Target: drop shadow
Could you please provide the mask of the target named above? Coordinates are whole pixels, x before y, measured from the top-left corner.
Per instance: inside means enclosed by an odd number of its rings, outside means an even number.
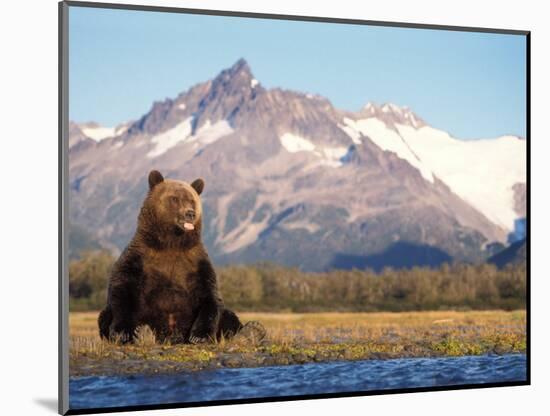
[[[35,397],[34,402],[40,405],[44,408],[56,414],[58,413],[58,402],[57,398],[36,398]]]

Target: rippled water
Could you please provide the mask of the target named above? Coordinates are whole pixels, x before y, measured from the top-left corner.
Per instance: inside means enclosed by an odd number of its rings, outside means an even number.
[[[70,409],[205,401],[328,393],[335,393],[404,388],[442,386],[526,380],[526,356],[522,354],[479,356],[380,360],[350,361],[256,368],[224,369],[199,372],[152,376],[126,376],[122,377],[98,376],[71,378],[70,383]]]

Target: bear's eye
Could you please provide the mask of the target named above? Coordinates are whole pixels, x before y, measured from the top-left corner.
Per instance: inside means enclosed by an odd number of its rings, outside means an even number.
[[[171,196],[170,198],[170,202],[174,204],[177,204],[178,202],[178,198],[175,196]]]

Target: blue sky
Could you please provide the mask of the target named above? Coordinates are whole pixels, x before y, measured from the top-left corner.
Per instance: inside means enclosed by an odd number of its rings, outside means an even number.
[[[433,126],[444,129],[459,138],[494,137],[505,134],[526,135],[525,93],[526,77],[525,54],[525,37],[521,36],[288,21],[70,7],[69,16],[69,98],[70,118],[78,122],[95,121],[107,126],[138,118],[149,110],[153,101],[175,96],[197,83],[210,79],[242,57],[247,60],[255,77],[267,88],[279,87],[324,95],[338,108],[355,111],[370,101],[380,104],[387,102],[409,107]]]

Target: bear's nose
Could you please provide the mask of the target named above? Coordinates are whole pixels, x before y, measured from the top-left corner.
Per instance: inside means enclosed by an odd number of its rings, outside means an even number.
[[[187,210],[186,210],[184,214],[184,219],[187,221],[194,221],[195,219],[195,211],[191,209]]]

